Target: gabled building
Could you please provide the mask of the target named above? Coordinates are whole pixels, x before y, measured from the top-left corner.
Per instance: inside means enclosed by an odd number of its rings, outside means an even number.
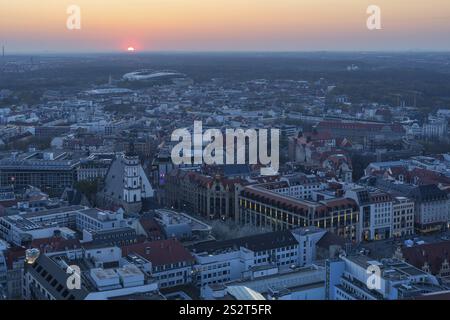
[[[417,268],[436,276],[450,280],[450,241],[444,241],[435,243],[412,246],[414,247],[402,247],[399,252],[399,257],[406,262],[413,265]]]
[[[106,177],[98,196],[99,203],[104,207],[122,207],[128,213],[137,213],[141,211],[144,202],[154,197],[154,191],[140,162],[138,156],[129,153],[124,155],[118,155],[107,172]]]
[[[192,270],[195,260],[191,253],[177,240],[171,238],[166,240],[159,240],[129,245],[122,247],[122,256],[130,261],[135,262],[140,261],[144,264],[148,264],[149,272],[158,283],[160,288],[166,288],[189,284],[192,280]]]

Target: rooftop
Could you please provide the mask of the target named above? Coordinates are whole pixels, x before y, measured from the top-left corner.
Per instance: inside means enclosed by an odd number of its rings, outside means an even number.
[[[174,239],[170,239],[166,240],[159,240],[129,245],[122,247],[122,256],[126,257],[131,254],[136,254],[151,262],[153,266],[162,266],[185,262],[190,263],[194,263],[194,258],[188,250],[178,241]]]
[[[190,248],[193,252],[200,253],[204,252],[211,253],[221,252],[228,249],[244,247],[255,252],[269,250],[289,246],[298,245],[298,242],[290,231],[277,231],[275,232],[267,233],[245,237],[221,241],[212,241],[200,243],[192,246]]]

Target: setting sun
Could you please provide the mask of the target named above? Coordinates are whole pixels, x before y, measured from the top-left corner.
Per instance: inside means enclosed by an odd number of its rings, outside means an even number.
[[[130,46],[130,47],[127,48],[127,51],[130,52],[135,52],[135,48]]]

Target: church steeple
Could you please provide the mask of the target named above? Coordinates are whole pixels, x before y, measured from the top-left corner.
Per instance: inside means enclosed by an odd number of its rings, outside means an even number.
[[[130,141],[129,144],[128,151],[126,153],[126,157],[136,157],[138,156],[136,152],[135,151],[135,146],[133,141]]]
[[[123,157],[124,165],[124,200],[128,203],[132,203],[141,202],[141,181],[140,174],[139,169],[140,171],[139,157],[127,154]]]

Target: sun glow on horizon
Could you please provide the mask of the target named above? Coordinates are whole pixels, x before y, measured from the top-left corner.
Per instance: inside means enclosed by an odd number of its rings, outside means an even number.
[[[67,30],[67,7],[73,2],[69,0],[42,0],[37,3],[33,0],[10,1],[0,0],[0,43],[5,43],[9,51],[17,52],[36,51],[100,51],[141,52],[152,50],[160,51],[183,50],[188,51],[267,50],[271,51],[310,50],[374,50],[427,48],[432,49],[450,49],[447,39],[450,28],[450,21],[445,13],[450,11],[450,0],[431,0],[427,3],[420,0],[399,1],[377,0],[377,4],[381,9],[382,30],[369,31],[366,25],[368,5],[372,4],[372,0],[263,0],[216,0],[212,1],[184,0],[161,1],[157,0],[77,0],[81,15],[81,30]]]

